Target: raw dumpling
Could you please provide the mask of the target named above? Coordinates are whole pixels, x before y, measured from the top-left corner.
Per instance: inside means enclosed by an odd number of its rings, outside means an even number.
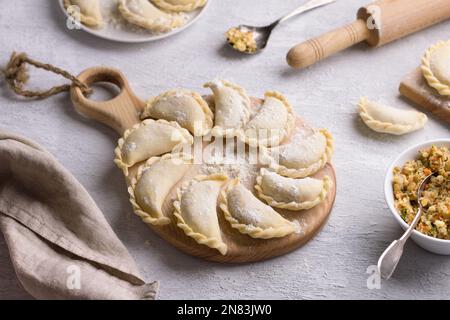
[[[152,0],[153,3],[159,7],[164,10],[179,12],[180,11],[186,11],[184,12],[192,11],[200,7],[202,7],[206,4],[207,0]]]
[[[285,97],[281,94],[273,91],[265,92],[265,100],[262,106],[258,110],[255,115],[245,126],[243,135],[246,142],[253,146],[261,145],[266,146],[279,145],[285,137],[291,134],[295,124],[295,118],[292,107]]]
[[[374,131],[396,135],[402,135],[423,128],[427,120],[427,116],[423,113],[412,110],[404,110],[382,105],[368,100],[368,99],[364,97],[360,99],[359,108],[359,112],[360,116],[366,125]]]
[[[93,27],[99,27],[103,24],[103,20],[100,7],[99,0],[64,0],[64,4],[66,11],[67,9],[68,14],[77,19],[79,18],[83,24]],[[78,7],[76,12],[74,11],[74,7]],[[80,16],[78,18],[78,11]]]
[[[284,218],[272,208],[262,202],[256,197],[236,179],[233,179],[221,193],[220,200],[220,207],[224,213],[226,220],[230,222],[231,226],[243,234],[247,234],[252,237],[266,239],[283,237],[295,232],[299,229],[298,225]]]
[[[185,24],[185,16],[181,14],[164,12],[156,7],[148,0],[120,0],[119,7],[118,6],[119,11],[126,20],[131,23],[155,32],[168,32]]]
[[[332,184],[331,179],[326,175],[322,180],[311,178],[296,179],[284,177],[277,174],[266,169],[262,168],[260,174],[257,178],[255,188],[257,191],[259,197],[267,202],[270,206],[295,211],[309,209],[319,204],[325,199]]]
[[[216,81],[207,83],[203,86],[210,88],[214,92],[215,108],[215,126],[212,131],[213,136],[236,136],[247,122],[248,122],[250,114],[251,102],[244,89],[239,86],[223,80],[218,80]]]
[[[182,179],[192,163],[192,158],[182,154],[167,154],[162,157],[154,157],[150,159],[143,165],[139,168],[136,178],[132,178],[131,185],[128,189],[130,200],[136,214],[141,217],[144,222],[154,225],[164,225],[170,223],[170,219],[163,214],[162,210],[162,206],[168,194],[175,184]]]
[[[435,45],[428,49],[425,55],[422,60],[422,71],[427,81],[430,86],[438,91],[440,95],[450,96],[450,40],[446,41],[440,41]]]
[[[149,119],[134,126],[133,128],[126,131],[123,138],[119,139],[118,146],[115,151],[116,157],[115,162],[119,168],[123,169],[125,175],[128,176],[128,168],[137,163],[168,152],[180,150],[185,144],[189,145],[193,143],[193,138],[187,130],[182,128],[175,122],[170,122],[163,120],[156,121]]]
[[[324,167],[327,162],[331,159],[333,151],[333,140],[331,135],[326,129],[318,130],[304,127],[300,127],[296,132],[289,143],[274,148],[266,149],[269,156],[270,167],[283,176],[294,178],[303,178],[315,173]]]
[[[217,203],[219,194],[222,187],[227,180],[227,176],[220,174],[206,176],[200,176],[189,182],[178,190],[178,200],[174,202],[175,209],[174,214],[178,221],[177,226],[181,228],[187,236],[193,238],[196,242],[218,250],[224,256],[227,251],[227,245],[223,242],[217,214]]]
[[[206,135],[211,129],[213,125],[213,114],[205,100],[198,93],[184,89],[175,89],[162,94],[147,101],[146,107],[141,116],[141,118],[150,118],[163,119],[169,121],[175,121],[195,135],[200,136]]]

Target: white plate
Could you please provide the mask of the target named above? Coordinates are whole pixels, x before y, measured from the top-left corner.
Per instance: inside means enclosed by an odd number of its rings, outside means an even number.
[[[394,167],[402,167],[407,161],[417,159],[419,149],[420,150],[425,149],[435,145],[442,147],[450,147],[450,139],[444,139],[438,139],[422,143],[409,148],[400,154],[392,163],[387,171],[384,184],[385,198],[389,208],[394,217],[405,231],[409,226],[400,216],[397,211],[394,204],[394,198],[392,185],[393,173]],[[427,250],[434,253],[444,255],[450,255],[450,240],[437,239],[421,233],[415,229],[411,237],[418,245]]]
[[[151,33],[151,32],[135,26],[130,27],[128,23],[121,25],[121,28],[118,28],[109,23],[105,23],[104,27],[99,29],[91,28],[80,24],[80,28],[86,32],[98,37],[108,40],[127,43],[138,43],[154,41],[172,36],[186,29],[197,21],[205,11],[208,6],[210,1],[207,1],[204,7],[185,14],[188,16],[188,20],[185,25],[170,32],[159,34]],[[65,16],[69,19],[69,16],[63,5],[64,0],[59,0],[59,5]]]

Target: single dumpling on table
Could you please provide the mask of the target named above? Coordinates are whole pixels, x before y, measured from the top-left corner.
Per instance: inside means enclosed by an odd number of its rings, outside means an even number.
[[[395,135],[401,135],[418,130],[424,127],[427,121],[427,116],[423,113],[413,110],[405,110],[383,105],[379,103],[371,101],[364,97],[362,97],[359,104],[359,114],[364,123],[373,130],[382,133],[387,133]]]

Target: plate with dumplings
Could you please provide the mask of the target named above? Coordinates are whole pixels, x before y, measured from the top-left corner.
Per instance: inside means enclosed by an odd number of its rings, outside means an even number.
[[[336,175],[331,161],[334,149],[333,137],[327,129],[313,127],[295,113],[294,108],[282,93],[268,89],[263,98],[251,97],[241,85],[224,80],[207,81],[199,91],[177,88],[155,95],[144,101],[134,95],[125,77],[120,71],[105,67],[96,67],[85,70],[77,78],[88,86],[95,82],[111,82],[120,88],[119,94],[109,101],[94,101],[84,96],[78,87],[71,87],[71,97],[76,110],[83,115],[103,123],[115,130],[120,135],[114,154],[114,162],[124,175],[131,210],[158,235],[184,253],[207,260],[226,263],[254,262],[280,256],[300,247],[314,237],[325,224],[331,212],[336,194]]]
[[[209,2],[208,0],[59,0],[59,4],[62,10],[68,19],[67,26],[71,29],[81,29],[91,34],[104,39],[120,42],[133,43],[147,42],[162,39],[173,35],[186,29],[198,20],[204,12]]]

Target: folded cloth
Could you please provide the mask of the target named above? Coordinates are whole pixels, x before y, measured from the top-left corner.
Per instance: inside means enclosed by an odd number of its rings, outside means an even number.
[[[158,282],[146,284],[139,274],[137,267],[132,257],[110,227],[100,210],[84,188],[52,155],[37,145],[23,138],[0,131],[0,229],[4,236],[17,277],[25,289],[37,299],[155,299],[158,291]]]

